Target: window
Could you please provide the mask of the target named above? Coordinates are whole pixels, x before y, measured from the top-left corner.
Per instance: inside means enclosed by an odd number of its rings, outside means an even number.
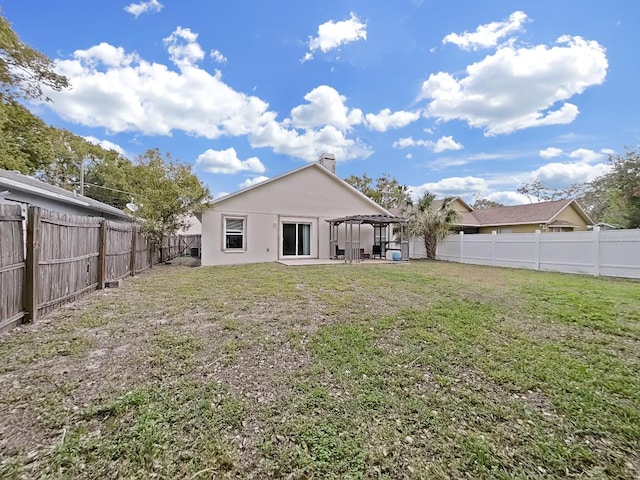
[[[240,218],[224,217],[224,250],[246,250],[245,239],[245,232],[246,218]]]
[[[309,256],[311,253],[311,224],[305,223],[282,223],[282,252],[283,256]]]

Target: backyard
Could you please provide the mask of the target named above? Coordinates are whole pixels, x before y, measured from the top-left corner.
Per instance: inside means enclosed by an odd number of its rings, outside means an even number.
[[[287,267],[277,264],[198,268],[174,263],[125,281],[121,288],[99,291],[0,337],[0,478],[535,478],[639,478],[640,467],[640,282],[426,261],[397,264]]]

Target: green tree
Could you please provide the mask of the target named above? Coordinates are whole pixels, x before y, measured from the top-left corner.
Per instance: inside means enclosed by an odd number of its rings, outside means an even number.
[[[0,98],[3,102],[10,99],[23,98],[50,100],[44,93],[43,87],[58,91],[68,87],[69,83],[68,79],[54,71],[55,66],[49,58],[22,42],[12,28],[5,16],[0,16]]]
[[[564,188],[556,188],[545,185],[543,183],[540,179],[537,178],[532,181],[522,184],[516,191],[528,197],[531,203],[535,202],[552,201],[567,199],[573,199],[579,197],[587,186],[584,184],[572,184]]]
[[[172,157],[168,153],[163,157],[159,149],[150,149],[138,157],[133,166],[131,181],[131,192],[135,192],[134,201],[137,207],[134,213],[142,223],[142,227],[147,236],[157,245],[165,234],[172,233],[185,225],[185,216],[199,211],[211,198],[210,192],[191,171],[191,165],[182,163]]]
[[[503,204],[487,199],[476,197],[474,202],[471,207],[475,210],[481,210],[500,207],[504,206]]]
[[[453,204],[455,197],[448,197],[441,201],[436,200],[435,195],[427,191],[417,202],[406,209],[406,213],[410,221],[410,233],[415,236],[423,239],[427,257],[429,259],[436,259],[437,244],[453,231],[454,227],[460,216],[458,212],[454,209]]]
[[[127,204],[135,200],[137,193],[133,190],[136,188],[132,184],[132,179],[134,176],[134,165],[130,160],[114,151],[110,149],[105,156],[100,157],[96,156],[90,156],[86,166],[86,170],[84,178],[84,194],[89,197],[123,210],[125,209]]]
[[[386,209],[393,208],[402,208],[411,203],[411,198],[407,185],[401,185],[394,177],[389,174],[384,174],[376,179],[375,186],[372,184],[373,180],[364,173],[362,177],[353,175],[345,179],[345,181]]]
[[[610,170],[606,173],[589,184],[585,194],[581,201],[586,210],[595,221],[601,221],[618,225],[625,228],[640,228],[640,152],[627,146],[623,155],[610,156],[609,161]]]
[[[33,175],[54,157],[53,148],[50,138],[53,129],[16,101],[11,99],[0,102],[0,168],[11,170],[16,170],[24,174]]]

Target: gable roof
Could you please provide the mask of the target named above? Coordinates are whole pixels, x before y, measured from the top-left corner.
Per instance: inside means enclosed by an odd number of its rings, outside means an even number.
[[[263,187],[269,184],[282,181],[296,173],[304,170],[314,168],[326,175],[331,179],[358,196],[385,215],[393,216],[390,212],[381,206],[358,190],[317,162],[315,162],[300,167],[264,181],[229,194],[219,198],[210,203],[211,208],[228,200],[242,195],[246,193]]]
[[[458,210],[461,219],[456,223],[460,226],[473,227],[532,224],[546,224],[554,226],[576,226],[565,220],[555,220],[559,215],[571,205],[587,224],[593,224],[593,221],[574,199],[568,199],[510,206],[494,207],[486,209],[474,209],[459,197],[452,198],[467,210]],[[440,199],[433,202],[434,208],[439,208],[444,200]]]
[[[86,209],[91,210],[125,219],[130,219],[124,212],[114,207],[90,198],[41,181],[14,171],[0,169],[0,188],[5,189],[18,191]]]
[[[560,200],[512,206],[498,207],[486,209],[473,210],[470,212],[477,221],[480,226],[506,225],[529,224],[541,223],[548,224],[552,222],[567,208],[572,205],[577,212],[588,224],[593,222],[575,200],[571,199]]]

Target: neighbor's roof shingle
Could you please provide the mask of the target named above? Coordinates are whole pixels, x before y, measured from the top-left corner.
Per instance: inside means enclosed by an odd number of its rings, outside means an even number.
[[[569,199],[545,202],[530,204],[500,207],[483,210],[474,210],[472,214],[480,224],[489,226],[494,225],[517,224],[548,223],[568,205],[574,200]]]

